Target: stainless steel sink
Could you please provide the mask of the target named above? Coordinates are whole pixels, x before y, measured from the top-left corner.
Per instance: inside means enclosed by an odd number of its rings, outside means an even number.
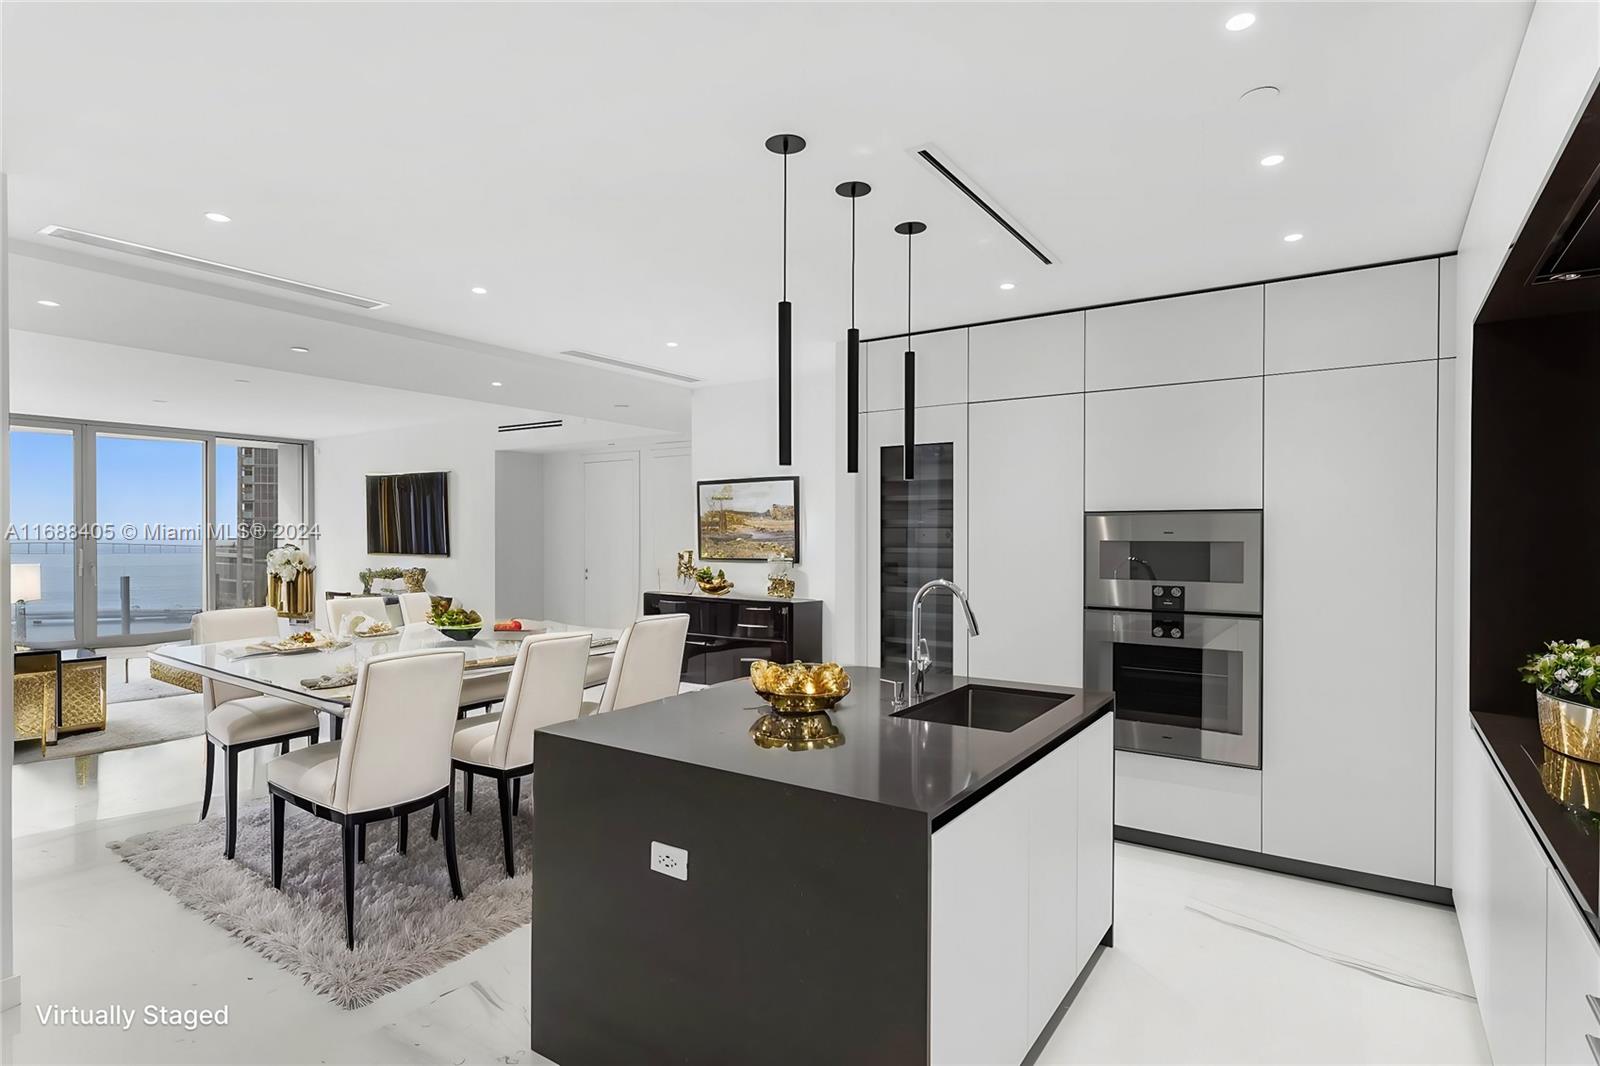
[[[894,713],[895,717],[1001,732],[1011,732],[1075,697],[1022,691],[979,685],[969,685],[926,700]]]

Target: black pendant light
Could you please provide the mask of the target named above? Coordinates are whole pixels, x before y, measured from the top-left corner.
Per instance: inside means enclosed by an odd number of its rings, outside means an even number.
[[[777,134],[765,141],[766,149],[783,157],[783,200],[782,241],[783,245],[782,298],[778,305],[778,466],[792,465],[792,372],[791,305],[787,299],[787,163],[788,157],[801,151],[807,146],[805,140],[796,134]]]
[[[852,474],[858,473],[859,467],[860,363],[860,332],[855,323],[856,265],[856,200],[870,193],[871,187],[866,182],[850,181],[836,186],[836,193],[851,200],[851,235],[850,326],[847,332],[847,440],[846,472]]]
[[[915,395],[915,353],[912,349],[912,272],[911,237],[926,231],[926,224],[919,221],[907,221],[896,226],[894,231],[907,237],[907,315],[906,348],[904,355],[904,419],[903,480],[910,481],[915,479],[915,436],[914,429]]]

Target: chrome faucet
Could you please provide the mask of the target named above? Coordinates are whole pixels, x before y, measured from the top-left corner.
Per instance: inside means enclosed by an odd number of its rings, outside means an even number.
[[[921,634],[921,615],[922,601],[930,591],[939,588],[947,589],[961,605],[965,614],[968,632],[972,636],[979,636],[979,628],[964,591],[953,582],[945,579],[935,579],[922,586],[915,595],[912,602],[908,667],[907,698],[920,698],[924,693],[924,681],[926,672],[933,660],[926,641]]]

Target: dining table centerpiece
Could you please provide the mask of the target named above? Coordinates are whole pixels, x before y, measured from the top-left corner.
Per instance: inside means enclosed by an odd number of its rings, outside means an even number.
[[[450,607],[443,610],[435,609],[428,615],[428,621],[447,637],[460,641],[472,640],[482,629],[483,621],[479,612],[456,607]]]
[[[267,573],[266,606],[274,607],[279,617],[298,619],[311,618],[314,613],[313,582],[312,574],[316,567],[307,552],[293,544],[285,544],[269,551],[265,558]]]
[[[1532,655],[1521,669],[1524,681],[1535,686],[1537,710],[1541,740],[1545,746],[1564,755],[1591,762],[1600,762],[1600,675],[1600,653],[1588,640],[1579,639],[1569,642],[1551,641],[1543,652]]]

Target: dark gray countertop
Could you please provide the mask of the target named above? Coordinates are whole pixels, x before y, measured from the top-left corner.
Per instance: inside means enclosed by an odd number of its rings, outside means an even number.
[[[880,676],[903,678],[902,670],[881,674],[877,668],[847,667],[853,692],[832,710],[832,718],[846,740],[840,747],[800,752],[758,748],[749,735],[750,726],[768,709],[745,678],[644,705],[547,727],[540,732],[866,801],[926,812],[935,827],[1113,708],[1112,694],[1053,686],[944,675],[929,675],[926,700],[970,683],[1060,696],[1062,703],[1010,733],[893,717],[886,685],[880,684]]]

